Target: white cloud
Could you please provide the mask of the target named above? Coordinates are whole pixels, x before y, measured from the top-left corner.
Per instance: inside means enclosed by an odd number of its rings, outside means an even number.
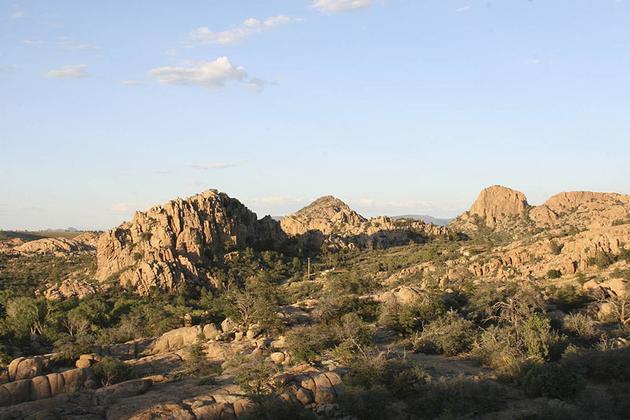
[[[11,19],[20,19],[26,16],[26,15],[25,11],[19,8],[15,7],[14,7],[12,11],[9,16],[10,16]]]
[[[219,169],[225,169],[235,167],[240,165],[237,163],[211,163],[209,164],[194,164],[188,165],[192,168],[200,170]]]
[[[89,73],[87,71],[87,65],[83,64],[79,64],[77,65],[69,65],[62,67],[58,69],[54,69],[47,72],[46,76],[50,78],[65,79],[81,79],[89,76]]]
[[[93,44],[79,42],[68,37],[57,37],[55,43],[57,47],[65,50],[82,51],[98,50],[100,48]]]
[[[83,43],[75,40],[69,37],[57,37],[54,41],[50,42],[34,39],[26,39],[22,41],[22,43],[29,46],[33,46],[48,45],[57,48],[70,51],[95,51],[100,49],[99,47],[93,44],[87,43]]]
[[[154,68],[148,72],[161,83],[175,85],[192,85],[203,86],[211,89],[215,89],[224,87],[230,83],[242,83],[248,86],[253,83],[260,88],[264,87],[261,79],[249,78],[247,73],[242,66],[234,66],[227,57],[223,56],[209,62],[205,61],[196,61],[183,66],[169,66]]]
[[[124,80],[120,81],[120,84],[127,86],[138,86],[143,84],[143,82],[138,80]]]
[[[321,12],[328,13],[333,13],[354,10],[363,9],[369,7],[373,2],[373,0],[313,0],[311,6]]]
[[[216,32],[211,30],[207,27],[201,27],[194,30],[189,34],[193,41],[204,44],[233,44],[241,41],[251,35],[259,33],[278,27],[302,21],[300,18],[294,18],[284,15],[277,15],[261,20],[254,18],[248,18],[238,25],[232,28],[222,31]]]
[[[460,13],[468,11],[473,7],[469,5],[467,5],[459,8],[455,9],[455,12]]]
[[[116,213],[127,213],[131,212],[134,208],[135,204],[131,203],[120,202],[118,203],[113,203],[111,206],[111,210]]]

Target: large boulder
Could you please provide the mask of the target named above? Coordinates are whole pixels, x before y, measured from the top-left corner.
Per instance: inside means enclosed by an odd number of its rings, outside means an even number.
[[[30,389],[30,400],[34,401],[42,399],[49,398],[53,396],[50,384],[47,376],[38,376],[32,379],[31,378]]]
[[[33,358],[18,358],[13,360],[8,367],[8,375],[10,381],[14,381],[31,378],[41,375],[43,373],[44,367],[43,359],[39,357],[35,357]]]
[[[166,353],[181,349],[185,347],[193,344],[197,341],[198,337],[203,336],[203,327],[198,325],[194,326],[184,327],[169,331],[163,334],[153,345],[153,353]]]
[[[11,405],[19,404],[25,402],[30,401],[31,393],[31,379],[25,379],[8,383],[1,386],[3,388],[7,391],[10,396]]]

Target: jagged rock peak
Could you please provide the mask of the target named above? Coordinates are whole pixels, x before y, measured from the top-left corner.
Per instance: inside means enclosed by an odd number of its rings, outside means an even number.
[[[209,190],[185,199],[178,198],[144,212],[136,212],[132,220],[101,235],[97,247],[97,277],[101,282],[117,276],[121,284],[130,286],[141,293],[146,293],[152,288],[171,290],[186,281],[208,281],[203,271],[216,259],[228,252],[263,243],[270,244],[279,242],[283,236],[278,224],[269,217],[258,220],[257,216],[237,200],[215,190]]]
[[[316,200],[307,206],[295,213],[282,219],[281,222],[282,229],[289,235],[298,235],[303,234],[311,230],[317,230],[324,234],[339,233],[360,229],[367,220],[362,216],[352,209],[343,201],[333,196],[324,196]]]
[[[521,192],[505,187],[497,185],[483,189],[469,211],[469,214],[477,216],[484,220],[487,226],[492,227],[504,220],[510,218],[523,216],[526,214],[529,207],[526,196]]]

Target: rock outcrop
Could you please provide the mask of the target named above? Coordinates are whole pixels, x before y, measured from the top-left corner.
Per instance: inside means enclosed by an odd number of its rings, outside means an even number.
[[[42,239],[31,241],[25,243],[12,249],[12,251],[22,254],[38,254],[60,256],[65,256],[73,254],[86,253],[92,253],[95,249],[93,245],[89,242],[85,242],[81,240],[61,238],[46,238]]]
[[[82,299],[87,296],[96,293],[98,289],[95,285],[85,280],[68,278],[58,283],[50,284],[40,293],[48,300],[55,301],[75,297]]]
[[[34,401],[51,398],[61,394],[76,392],[83,389],[89,389],[95,387],[94,375],[90,368],[82,369],[71,369],[61,373],[53,373],[46,375],[33,376],[0,385],[0,407],[14,405],[30,401]]]
[[[258,220],[257,216],[237,200],[212,189],[189,198],[173,200],[161,206],[156,206],[145,212],[137,212],[131,221],[101,235],[97,248],[97,258],[98,266],[96,276],[101,282],[116,276],[122,285],[131,287],[143,295],[153,288],[172,290],[187,281],[212,282],[205,269],[216,259],[221,259],[227,253],[247,247],[271,249],[282,241],[283,235],[278,223],[268,217]]]
[[[486,227],[494,230],[509,231],[513,233],[531,232],[541,229],[560,228],[578,230],[582,230],[630,223],[630,196],[620,194],[579,191],[573,192],[564,192],[553,196],[543,204],[538,206],[530,206],[525,195],[518,191],[496,185],[484,189],[470,209],[450,224],[451,228],[473,233],[481,227]]]
[[[332,250],[348,247],[387,246],[406,244],[412,241],[419,242],[448,234],[450,229],[421,221],[405,219],[396,219],[383,216],[367,219],[359,214],[342,201],[332,196],[326,196],[318,199],[306,207],[293,214],[283,218],[280,222],[283,231],[291,237],[299,238],[302,242],[317,246],[323,245]]]

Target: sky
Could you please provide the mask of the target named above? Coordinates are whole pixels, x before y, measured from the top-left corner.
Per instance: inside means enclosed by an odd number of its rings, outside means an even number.
[[[630,193],[630,0],[189,0],[180,3],[172,0],[88,2],[84,0],[0,0],[0,229],[34,229],[74,227],[86,229],[109,229],[130,218],[134,211],[213,188],[237,198],[261,216],[290,214],[320,195],[336,195],[365,216],[415,214],[451,217],[466,210],[482,188],[498,183],[523,191],[534,205],[561,191],[588,190]]]

